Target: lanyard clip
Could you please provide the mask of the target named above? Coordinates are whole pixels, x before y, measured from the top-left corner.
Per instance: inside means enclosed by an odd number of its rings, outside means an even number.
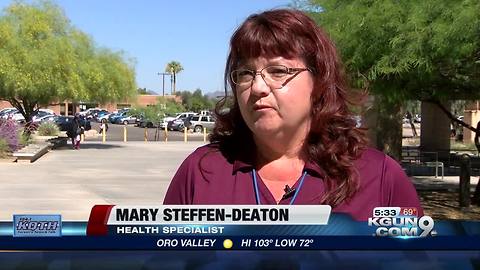
[[[286,199],[290,197],[294,194],[295,194],[296,190],[295,188],[292,188],[287,185],[286,185],[284,189],[284,193],[285,192],[282,198],[282,200]]]

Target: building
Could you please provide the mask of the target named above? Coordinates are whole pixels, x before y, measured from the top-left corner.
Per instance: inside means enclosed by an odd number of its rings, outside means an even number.
[[[152,106],[157,104],[161,95],[137,95],[137,99],[133,102],[129,101],[120,102],[103,104],[82,102],[76,103],[68,102],[64,102],[56,104],[52,104],[46,108],[53,110],[57,115],[73,115],[77,112],[83,111],[89,108],[102,108],[112,112],[125,108],[136,106],[141,107]],[[167,99],[174,100],[179,103],[183,102],[180,96],[170,95],[165,95],[164,98]],[[0,101],[0,109],[11,107],[13,107],[9,102],[5,101]]]

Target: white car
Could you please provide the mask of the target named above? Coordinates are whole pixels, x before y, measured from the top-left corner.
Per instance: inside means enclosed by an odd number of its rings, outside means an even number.
[[[15,110],[17,109],[12,107],[10,108],[5,108],[0,110],[0,116],[2,116],[7,113],[11,111]]]
[[[57,116],[52,114],[48,114],[40,117],[37,117],[33,119],[32,120],[33,123],[42,123],[50,121],[55,121],[55,116]]]
[[[9,111],[1,117],[3,117],[5,119],[12,119],[18,122],[24,122],[25,120],[24,116],[16,109]]]

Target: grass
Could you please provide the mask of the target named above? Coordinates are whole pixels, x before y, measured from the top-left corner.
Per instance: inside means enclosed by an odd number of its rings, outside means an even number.
[[[453,150],[464,150],[473,151],[477,151],[476,147],[474,143],[466,143],[454,141],[451,142],[451,147],[449,147]]]
[[[33,141],[31,136],[27,135],[22,131],[20,131],[19,138],[19,148],[26,146],[32,142]]]
[[[455,141],[452,137],[450,144],[450,150],[453,151],[459,151],[472,152],[476,153],[478,152],[476,148],[474,143],[466,143]],[[403,138],[402,141],[402,146],[420,146],[420,137],[415,137],[417,138]]]
[[[5,158],[9,157],[11,153],[10,148],[6,140],[2,138],[0,138],[0,158]]]

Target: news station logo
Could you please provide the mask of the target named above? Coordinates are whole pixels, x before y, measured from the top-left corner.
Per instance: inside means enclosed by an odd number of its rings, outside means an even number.
[[[13,235],[15,237],[61,237],[61,215],[13,215],[13,228],[14,226]]]
[[[438,233],[434,230],[434,220],[429,216],[418,217],[417,209],[413,207],[376,207],[373,211],[373,217],[368,219],[368,226],[376,227],[374,236],[401,238],[408,238],[421,237],[434,236]]]

